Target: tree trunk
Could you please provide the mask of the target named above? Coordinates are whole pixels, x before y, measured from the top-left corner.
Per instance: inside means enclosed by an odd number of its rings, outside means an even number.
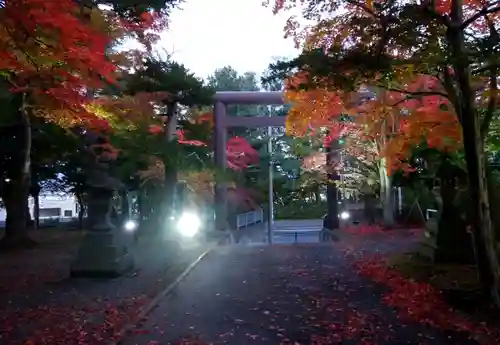
[[[24,240],[27,236],[28,222],[27,211],[28,204],[26,195],[29,188],[21,175],[17,180],[18,181],[11,180],[12,187],[10,186],[5,188],[3,199],[7,215],[5,227],[5,237],[2,239],[7,243],[17,243],[24,242]],[[6,189],[15,189],[15,191],[11,191]]]
[[[314,193],[315,197],[315,200],[316,204],[321,204],[321,203],[320,186],[318,185],[317,184],[316,189]]]
[[[500,183],[494,177],[491,169],[488,169],[487,175],[488,181],[488,187],[489,201],[490,205],[496,205],[500,204]],[[492,212],[491,217],[495,231],[495,238],[500,238],[500,213],[496,212]]]
[[[34,212],[34,224],[36,229],[39,229],[40,227],[40,197],[39,192],[38,192],[33,195],[34,209],[33,214]]]
[[[5,235],[1,242],[1,246],[6,248],[25,247],[32,247],[35,243],[28,235],[28,229],[29,211],[27,212],[29,206],[28,201],[31,178],[30,176],[31,162],[30,156],[31,150],[31,127],[28,113],[26,107],[26,95],[23,93],[20,106],[19,114],[23,130],[23,134],[19,144],[18,156],[12,160],[18,162],[17,166],[14,166],[9,183],[5,185],[3,197],[7,215],[5,229]]]
[[[382,203],[383,211],[383,223],[385,227],[390,228],[394,227],[395,223],[394,211],[392,189],[392,179],[387,173],[386,163],[386,159],[382,157],[379,168],[380,184],[380,198]]]
[[[327,155],[326,159],[327,171],[327,215],[324,221],[324,227],[330,230],[339,229],[340,225],[338,214],[338,192],[336,183],[339,179],[335,166],[339,159],[337,152],[338,152],[338,144],[337,140],[332,140],[327,149]]]
[[[441,263],[451,263],[470,264],[474,262],[474,256],[469,235],[467,234],[465,221],[460,216],[460,209],[455,206],[455,201],[457,193],[455,184],[455,180],[453,176],[445,175],[441,171],[440,186],[441,205],[439,212],[438,229],[436,239],[435,261]]]
[[[164,162],[164,178],[165,186],[164,184],[165,191],[163,203],[164,214],[159,216],[159,229],[164,228],[165,224],[169,218],[163,217],[166,216],[170,217],[174,210],[176,199],[176,188],[178,177],[176,166],[170,162]],[[167,143],[175,140],[175,135],[177,126],[176,109],[176,104],[174,103],[168,105],[167,120],[165,124],[165,134]]]
[[[86,210],[85,205],[81,191],[77,189],[75,193],[76,199],[77,197],[78,211],[78,228],[79,230],[83,230],[84,226],[84,221],[85,208]]]
[[[132,219],[131,205],[130,204],[129,198],[129,194],[127,190],[123,190],[119,192],[121,204],[121,213],[119,218],[120,224],[117,225],[120,226],[126,222],[127,221]]]
[[[373,191],[369,186],[365,186],[362,191],[362,195],[363,203],[364,207],[363,208],[364,219],[367,224],[371,225],[375,224],[376,218],[377,200],[375,195]]]
[[[480,131],[479,117],[475,107],[475,95],[471,85],[471,76],[468,55],[465,48],[464,28],[449,26],[447,33],[447,38],[453,54],[453,67],[459,90],[459,101],[454,105],[461,124],[464,146],[465,156],[469,178],[469,185],[471,205],[470,223],[473,231],[478,267],[484,291],[489,294],[495,304],[500,307],[500,267],[496,249],[496,243],[490,215],[489,200],[486,177],[483,141]],[[464,19],[463,10],[463,0],[452,0],[451,19],[453,23],[462,23]]]
[[[487,183],[485,173],[485,159],[482,153],[482,140],[479,133],[479,128],[477,120],[465,119],[465,117],[474,118],[475,114],[464,114],[464,124],[462,128],[464,140],[464,145],[469,176],[469,184],[471,203],[471,208],[470,221],[474,236],[474,243],[476,251],[478,266],[484,290],[491,295],[499,307],[500,305],[500,267],[496,250],[496,243],[493,225],[491,221]],[[471,127],[474,131],[474,126],[476,134],[471,133]]]

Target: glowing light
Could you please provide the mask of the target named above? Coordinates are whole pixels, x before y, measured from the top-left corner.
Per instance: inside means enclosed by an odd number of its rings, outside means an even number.
[[[128,231],[134,231],[137,227],[137,223],[131,220],[130,220],[128,221],[124,224],[124,227],[127,232]]]
[[[348,219],[350,216],[350,214],[348,212],[344,211],[340,214],[340,218],[344,220]]]
[[[178,223],[177,224],[177,230],[184,236],[188,237],[192,237],[197,234],[201,225],[200,219],[199,218],[196,214],[192,213],[184,213],[179,219]]]

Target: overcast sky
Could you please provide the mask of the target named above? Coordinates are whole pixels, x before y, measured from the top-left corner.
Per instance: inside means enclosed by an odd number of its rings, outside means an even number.
[[[205,77],[212,73],[215,69],[230,65],[240,72],[253,71],[259,73],[266,69],[273,57],[291,57],[296,56],[297,52],[292,41],[283,39],[283,28],[289,14],[285,14],[274,16],[270,8],[266,8],[261,5],[262,0],[188,0],[172,13],[170,29],[163,36],[159,47],[166,49],[176,61],[180,62],[200,77]]]

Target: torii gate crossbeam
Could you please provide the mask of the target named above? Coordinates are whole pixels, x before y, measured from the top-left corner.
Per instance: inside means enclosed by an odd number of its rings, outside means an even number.
[[[214,158],[216,167],[223,171],[227,168],[226,143],[227,145],[227,128],[234,127],[240,127],[251,128],[275,126],[284,126],[285,117],[281,116],[277,117],[230,117],[226,116],[226,111],[227,105],[235,104],[274,105],[284,105],[283,92],[238,91],[226,91],[224,92],[216,92],[214,99]],[[227,211],[227,184],[219,178],[216,179],[214,203],[215,203],[216,230],[228,230]]]

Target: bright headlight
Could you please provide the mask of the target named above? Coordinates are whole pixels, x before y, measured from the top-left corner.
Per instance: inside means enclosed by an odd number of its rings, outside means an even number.
[[[340,214],[340,218],[344,220],[348,219],[350,216],[348,212],[344,211]]]
[[[181,234],[185,236],[190,237],[194,236],[199,230],[201,223],[199,218],[196,214],[192,213],[183,213],[179,219],[177,223],[177,229]]]
[[[124,227],[127,232],[128,231],[133,231],[135,230],[137,226],[136,222],[135,222],[131,220],[130,220],[128,221],[124,224]]]

